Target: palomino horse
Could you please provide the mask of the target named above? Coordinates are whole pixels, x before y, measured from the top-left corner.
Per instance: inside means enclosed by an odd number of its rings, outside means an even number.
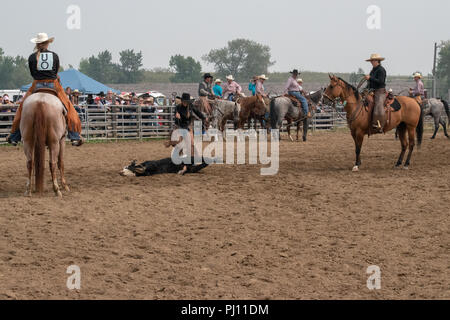
[[[49,150],[49,163],[51,175],[53,183],[53,189],[56,196],[62,197],[56,175],[56,166],[58,165],[60,172],[62,184],[66,191],[69,191],[64,175],[64,168],[63,153],[65,145],[66,122],[64,114],[65,110],[61,101],[54,95],[47,93],[34,93],[27,98],[23,104],[22,115],[20,123],[20,129],[22,134],[24,146],[24,150],[27,160],[28,178],[25,195],[31,197],[32,183],[32,172],[34,168],[36,192],[42,194],[44,187],[45,147],[48,146]]]
[[[371,123],[371,117],[370,113],[363,105],[362,98],[357,89],[342,79],[330,74],[330,83],[323,95],[334,102],[338,97],[344,103],[345,107],[347,122],[355,143],[356,161],[352,171],[358,171],[361,164],[361,160],[360,156],[364,135],[373,133],[370,131]],[[388,119],[382,131],[387,132],[399,126],[399,135],[401,143],[401,152],[395,167],[401,167],[406,150],[409,144],[409,150],[407,158],[404,164],[404,169],[407,169],[410,163],[411,157],[415,144],[415,133],[416,133],[419,147],[423,136],[423,113],[419,105],[416,100],[408,97],[399,96],[395,97],[401,106],[400,111],[392,112],[386,111],[386,119]],[[405,134],[408,133],[408,141]]]

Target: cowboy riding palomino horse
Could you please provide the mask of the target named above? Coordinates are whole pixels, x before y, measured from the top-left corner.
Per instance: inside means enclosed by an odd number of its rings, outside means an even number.
[[[352,171],[358,171],[361,164],[361,158],[360,156],[364,135],[379,133],[372,131],[372,113],[370,108],[366,108],[363,97],[360,94],[357,89],[342,79],[330,74],[330,83],[323,96],[332,101],[339,99],[344,102],[346,114],[347,122],[354,140],[355,146],[356,161]],[[417,132],[417,142],[420,147],[423,134],[423,113],[419,105],[415,99],[403,96],[396,96],[395,99],[401,108],[397,111],[393,112],[390,106],[385,107],[385,116],[387,120],[382,130],[385,133],[399,126],[399,134],[401,145],[401,152],[395,167],[399,168],[402,164],[406,150],[409,145],[409,152],[406,160],[404,164],[404,169],[408,169],[415,144],[415,135]],[[408,134],[408,139],[405,135]]]

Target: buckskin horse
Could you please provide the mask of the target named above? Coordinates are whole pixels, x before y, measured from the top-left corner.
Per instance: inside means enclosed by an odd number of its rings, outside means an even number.
[[[369,110],[365,108],[362,97],[356,88],[342,79],[330,74],[330,84],[326,89],[324,95],[328,100],[335,101],[339,98],[344,103],[345,107],[347,122],[354,140],[355,146],[356,161],[352,171],[357,172],[361,163],[361,159],[360,155],[364,136],[371,134],[371,115]],[[400,110],[391,113],[389,105],[386,109],[386,123],[383,129],[384,133],[398,127],[399,136],[401,144],[401,152],[395,167],[399,168],[402,164],[406,150],[409,145],[409,150],[407,158],[404,164],[404,169],[408,169],[415,144],[415,135],[417,132],[417,142],[420,147],[423,135],[423,120],[424,116],[420,106],[415,99],[403,96],[396,96],[396,99],[400,105]],[[407,140],[406,133],[409,135]]]
[[[44,184],[45,154],[45,147],[48,146],[49,152],[49,163],[54,192],[56,196],[62,197],[56,175],[56,166],[58,165],[61,177],[62,185],[66,191],[69,191],[64,175],[64,164],[63,155],[65,144],[66,122],[64,114],[65,109],[59,98],[49,93],[38,92],[29,96],[24,102],[22,112],[22,117],[20,123],[20,128],[23,138],[24,150],[27,160],[28,177],[25,195],[31,197],[32,189],[32,173],[34,168],[36,192],[43,194]]]

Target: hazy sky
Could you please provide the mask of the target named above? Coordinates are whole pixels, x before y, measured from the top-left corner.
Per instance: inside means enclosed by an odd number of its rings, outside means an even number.
[[[297,67],[303,70],[330,72],[351,72],[362,66],[365,71],[370,71],[370,65],[364,61],[372,53],[376,52],[386,57],[385,65],[389,74],[410,74],[418,69],[426,74],[432,71],[433,43],[450,39],[450,0],[346,0],[335,1],[315,0],[306,1],[294,0],[238,0],[216,1],[194,0],[152,0],[148,1],[128,0],[47,0],[31,1],[17,0],[11,1],[1,0],[0,45],[7,54],[28,56],[34,47],[29,41],[37,32],[45,32],[57,38],[51,48],[59,54],[63,67],[71,64],[78,68],[80,58],[108,49],[113,53],[113,59],[118,62],[118,51],[131,48],[144,53],[144,68],[167,67],[170,56],[176,54],[189,55],[198,60],[211,49],[225,46],[227,41],[238,38],[247,38],[270,46],[273,59],[277,62],[269,71],[287,71]],[[369,16],[366,11],[371,4],[381,8],[381,30],[369,30],[365,24]],[[78,5],[81,10],[81,30],[68,30],[66,23],[70,15],[66,12],[69,5]],[[213,68],[201,61],[204,70],[209,71]]]

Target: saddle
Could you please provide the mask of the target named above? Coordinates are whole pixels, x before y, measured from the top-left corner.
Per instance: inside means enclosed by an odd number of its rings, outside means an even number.
[[[396,112],[400,110],[401,106],[400,104],[392,93],[393,92],[387,92],[385,101],[384,106],[385,110],[388,111],[387,109],[391,107],[392,111]],[[366,108],[368,111],[372,112],[375,105],[374,92],[363,92],[362,94],[363,100],[363,104]]]
[[[41,87],[43,88],[38,88],[33,91],[33,95],[35,93],[46,93],[51,94],[55,96],[59,96],[58,95],[57,91],[53,88],[45,88]]]
[[[299,108],[301,106],[301,102],[294,96],[287,94],[286,94],[282,96],[289,98],[295,107]]]
[[[387,123],[390,123],[391,119],[391,112],[397,112],[401,109],[401,105],[395,97],[392,92],[387,92],[385,101],[384,106],[385,111],[387,114]],[[375,104],[374,92],[366,90],[362,92],[363,104],[370,116],[369,118],[370,123],[372,122],[372,118]]]

